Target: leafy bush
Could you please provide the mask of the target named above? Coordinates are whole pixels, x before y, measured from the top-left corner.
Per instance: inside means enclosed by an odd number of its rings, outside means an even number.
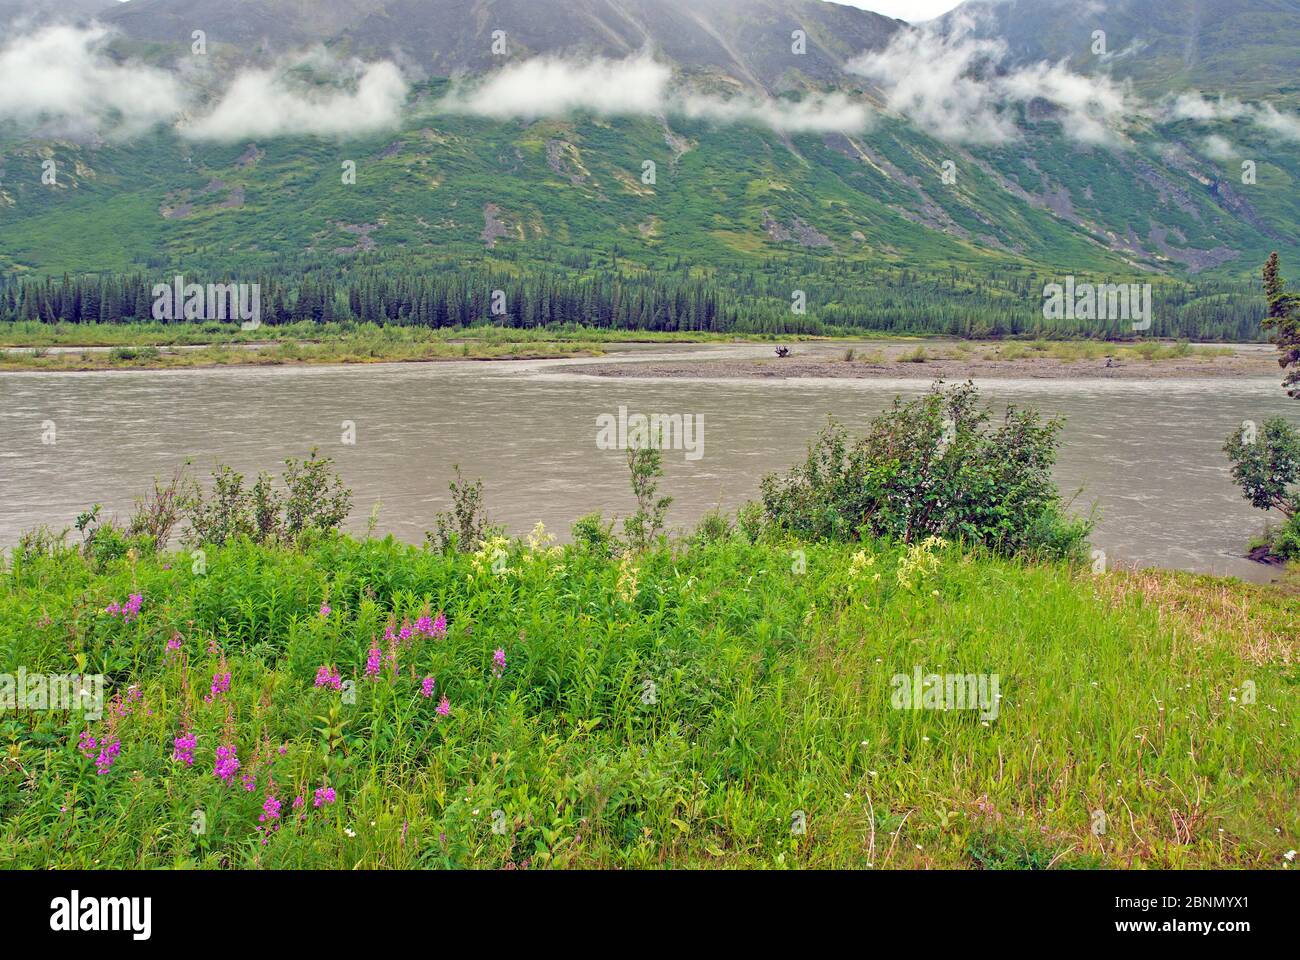
[[[658,542],[663,534],[667,509],[673,501],[672,497],[657,498],[658,482],[663,475],[661,451],[662,433],[649,437],[644,444],[630,444],[627,458],[632,489],[637,502],[637,512],[624,520],[624,533],[629,547],[635,552],[643,552]]]
[[[613,534],[613,520],[606,522],[600,512],[592,512],[579,518],[572,526],[571,533],[575,543],[585,550],[601,558],[610,558],[621,551],[621,545],[617,536]]]
[[[1283,417],[1275,417],[1265,422],[1260,432],[1242,428],[1229,436],[1223,448],[1233,465],[1231,473],[1234,480],[1242,489],[1244,497],[1256,508],[1264,510],[1277,510],[1289,518],[1295,515],[1300,504],[1300,492],[1289,489],[1300,480],[1300,433]]]
[[[691,539],[692,544],[703,545],[728,539],[733,531],[732,524],[729,518],[719,510],[711,510],[702,516],[697,524]]]
[[[804,538],[842,540],[866,536],[914,542],[933,535],[986,545],[1002,553],[1067,558],[1081,557],[1093,522],[1067,516],[1051,474],[1056,456],[1061,421],[1043,421],[1035,411],[1009,408],[1000,424],[993,426],[989,412],[977,408],[978,393],[972,383],[946,390],[937,383],[926,396],[906,403],[897,398],[892,408],[874,420],[867,436],[855,440],[834,420],[810,447],[808,457],[787,476],[769,475],[761,483],[763,507],[772,526]]]
[[[1280,558],[1293,561],[1300,561],[1300,514],[1292,517],[1273,534],[1271,545],[1272,552]]]
[[[261,473],[250,491],[245,489],[243,475],[223,464],[214,468],[212,489],[206,493],[198,487],[181,502],[190,524],[185,539],[189,542],[220,546],[244,537],[258,544],[281,542],[293,545],[304,541],[312,534],[337,530],[351,512],[352,495],[332,468],[332,459],[318,459],[314,448],[307,459],[286,458],[283,480],[288,495],[282,497],[274,491],[272,477]]]
[[[147,538],[155,552],[161,551],[168,545],[173,531],[181,516],[187,496],[193,496],[193,484],[183,466],[176,470],[169,481],[163,485],[156,477],[152,493],[136,499],[134,512],[128,524],[127,536]]]
[[[483,504],[483,483],[481,478],[468,483],[463,477],[457,464],[453,468],[456,478],[449,483],[452,499],[452,511],[435,514],[435,530],[426,534],[426,543],[444,552],[451,550],[468,553],[478,549],[479,544],[500,533],[503,528],[492,524],[487,518]]]

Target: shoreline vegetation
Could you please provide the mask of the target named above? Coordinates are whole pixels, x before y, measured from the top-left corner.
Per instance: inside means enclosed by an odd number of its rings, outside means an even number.
[[[1244,345],[1192,345],[1184,341],[1102,342],[1091,340],[1015,340],[972,341],[930,337],[751,335],[613,330],[582,326],[518,329],[487,326],[431,329],[415,327],[303,323],[245,331],[227,324],[56,324],[23,322],[0,325],[0,372],[74,372],[255,366],[599,358],[610,344],[795,344],[786,358],[710,358],[583,365],[582,373],[599,376],[743,378],[831,378],[916,377],[948,379],[1014,377],[1219,377],[1268,376],[1276,367],[1271,358]],[[844,345],[832,355],[800,351],[799,342],[824,348]]]
[[[834,355],[805,354],[796,349],[786,358],[708,358],[584,364],[580,372],[588,376],[617,377],[737,379],[941,379],[949,381],[999,379],[1149,379],[1274,377],[1278,366],[1272,354],[1220,345],[1192,345],[1185,342],[1148,342],[1124,345],[1081,341],[933,341],[917,344],[889,344],[867,349],[848,347]],[[555,372],[572,372],[559,367]]]
[[[0,779],[0,866],[24,868],[849,868],[872,869],[1289,868],[1300,843],[1300,735],[1293,709],[1300,589],[1171,572],[1106,570],[1087,561],[1088,520],[1069,517],[1049,476],[1060,424],[1026,410],[994,420],[968,385],[897,403],[857,438],[832,423],[788,475],[764,478],[761,499],[733,515],[709,514],[684,537],[666,536],[661,460],[653,444],[628,450],[633,511],[620,526],[595,514],[579,518],[566,546],[541,527],[510,539],[489,521],[480,483],[454,474],[452,502],[422,546],[338,532],[353,500],[326,459],[287,460],[282,480],[217,469],[207,490],[178,473],[142,498],[127,526],[101,521],[97,507],[76,519],[77,542],[44,529],[27,534],[0,568],[0,663],[23,666],[25,687],[70,674],[100,676],[105,709],[94,717],[80,704],[3,713],[8,776]],[[183,519],[182,551],[168,546]]]

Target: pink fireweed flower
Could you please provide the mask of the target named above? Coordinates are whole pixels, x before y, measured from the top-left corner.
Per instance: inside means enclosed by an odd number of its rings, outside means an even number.
[[[421,693],[426,698],[433,698],[436,681],[433,676],[426,676],[423,680],[421,686]]]
[[[107,706],[111,718],[123,718],[134,712],[134,704],[141,703],[147,716],[152,715],[148,708],[147,703],[143,703],[143,696],[137,685],[131,685],[124,694],[115,695]]]
[[[259,816],[259,822],[263,825],[258,827],[258,831],[262,833],[261,845],[266,845],[271,834],[278,830],[281,807],[281,802],[269,792],[262,807],[262,812]]]
[[[314,807],[319,808],[325,805],[330,805],[334,803],[336,799],[336,794],[334,788],[330,787],[323,787],[315,790],[314,795]]]
[[[321,618],[328,618],[332,611],[331,607],[326,603],[322,603],[320,607],[319,614]]]
[[[246,792],[253,792],[256,787],[256,777],[251,774],[246,774],[241,777],[241,784]]]
[[[297,795],[294,800],[292,806],[295,810],[299,809],[305,805],[305,797],[302,795]]]
[[[132,622],[138,617],[143,601],[142,594],[131,594],[125,604],[120,604],[116,601],[112,601],[104,610],[111,616],[121,616],[125,622]]]
[[[102,743],[100,752],[95,762],[97,774],[103,776],[110,771],[120,752],[120,741],[115,737],[105,739]]]
[[[335,690],[341,690],[342,684],[341,674],[332,668],[324,665],[318,669],[315,681],[315,687],[328,687]]]
[[[219,745],[216,750],[216,760],[214,768],[214,775],[218,777],[224,782],[228,783],[234,776],[240,766],[235,745]]]
[[[218,669],[214,674],[210,689],[210,693],[204,698],[206,703],[212,703],[230,690],[231,684],[231,676],[223,653],[220,658]]]
[[[397,636],[399,643],[406,643],[413,637],[413,630],[409,623],[404,622]]]
[[[447,621],[444,613],[440,611],[433,623],[432,628],[432,636],[439,639],[445,638],[447,634]]]
[[[493,655],[493,672],[496,677],[500,677],[504,672],[506,665],[506,656],[503,648],[497,648]]]
[[[377,679],[381,670],[383,655],[379,646],[373,646],[369,652],[365,670],[365,676],[369,679]]]
[[[192,767],[194,760],[193,753],[197,743],[197,738],[193,733],[185,732],[174,739],[174,748],[173,759],[182,762],[188,767]]]
[[[443,695],[436,709],[436,713],[440,716],[448,716],[450,713],[450,704],[446,695]]]
[[[88,730],[82,732],[79,739],[78,746],[79,751],[89,760],[95,753],[97,748],[97,742],[95,737]]]
[[[171,638],[167,641],[166,650],[169,652],[177,651],[181,649],[183,642],[181,634],[179,632],[175,632]]]

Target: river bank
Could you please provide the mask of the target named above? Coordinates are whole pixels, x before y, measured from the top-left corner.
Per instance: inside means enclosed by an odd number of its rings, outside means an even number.
[[[1155,343],[1136,345],[1067,342],[1045,343],[940,341],[920,344],[892,343],[865,347],[795,346],[789,356],[746,357],[734,356],[582,365],[582,374],[615,378],[696,379],[883,379],[920,378],[958,381],[967,379],[1118,380],[1249,378],[1277,376],[1276,354],[1260,345],[1206,346]]]

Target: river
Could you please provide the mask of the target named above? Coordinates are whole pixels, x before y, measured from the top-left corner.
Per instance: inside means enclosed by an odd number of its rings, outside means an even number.
[[[124,520],[135,496],[189,457],[202,477],[219,460],[251,475],[316,447],[334,460],[356,496],[352,528],[361,529],[378,502],[378,529],[418,543],[436,511],[448,507],[452,464],[484,480],[488,513],[518,534],[540,520],[560,535],[584,512],[626,515],[632,504],[623,452],[597,449],[597,418],[625,406],[630,413],[703,415],[703,450],[698,460],[666,450],[663,492],[674,497],[669,523],[682,530],[713,506],[731,510],[756,494],[760,476],[796,462],[829,413],[858,428],[900,393],[913,395],[927,388],[927,380],[661,380],[583,376],[583,362],[546,360],[313,367],[236,367],[167,371],[0,374],[0,544],[13,545],[21,531],[42,524],[63,528],[94,501]],[[1112,561],[1268,579],[1272,572],[1242,557],[1247,539],[1263,527],[1265,515],[1248,506],[1231,482],[1221,444],[1242,422],[1282,414],[1300,422],[1300,406],[1281,392],[1277,379],[1127,380],[989,380],[980,386],[991,403],[1029,405],[1066,420],[1057,480],[1081,512],[1096,508],[1100,523],[1093,541]],[[719,344],[615,347],[610,356],[626,363],[642,358],[768,356],[769,346]],[[345,443],[346,421],[354,425],[355,443]]]

